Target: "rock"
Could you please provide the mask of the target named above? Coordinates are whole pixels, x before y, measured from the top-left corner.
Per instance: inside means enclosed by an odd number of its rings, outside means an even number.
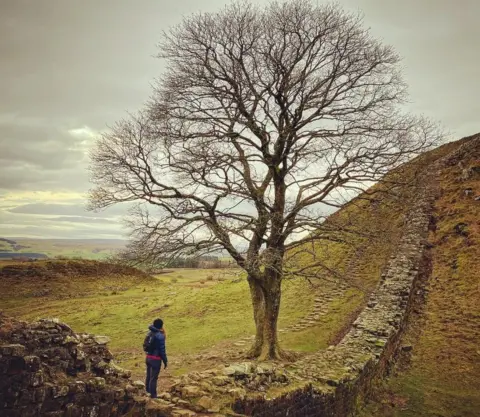
[[[110,338],[107,336],[101,336],[97,335],[93,337],[96,344],[101,345],[105,345],[110,342]]]
[[[158,398],[162,399],[166,401],[171,401],[172,399],[172,395],[166,392],[163,392],[158,395]]]
[[[200,398],[196,404],[198,406],[203,410],[201,411],[215,412],[219,412],[220,408],[211,398],[207,396],[204,396]]]
[[[182,397],[186,398],[190,398],[197,397],[203,394],[203,393],[198,386],[190,385],[184,386],[181,390]]]
[[[200,382],[200,388],[204,391],[210,393],[215,391],[215,389],[213,385],[207,380]]]
[[[246,393],[245,389],[241,388],[234,388],[227,391],[234,399],[238,399],[242,400],[245,398],[246,394]]]
[[[159,415],[170,415],[174,407],[171,403],[158,398],[147,402],[146,407],[146,417],[156,417]]]
[[[135,380],[137,381],[134,381],[132,385],[137,388],[140,389],[145,389],[145,383],[139,380]]]
[[[411,345],[403,345],[401,348],[402,351],[408,352],[412,350],[413,348],[413,346]]]
[[[288,379],[285,373],[280,370],[275,370],[273,380],[277,382],[284,383],[288,382]]]
[[[26,367],[28,371],[34,372],[38,371],[40,368],[41,363],[39,357],[37,356],[25,356],[24,358]]]
[[[74,344],[79,344],[80,342],[78,338],[74,336],[67,335],[63,340],[62,343],[63,345]]]
[[[243,376],[247,375],[252,374],[253,370],[253,365],[250,363],[246,362],[246,363],[231,365],[224,369],[223,371],[224,375],[231,376]]]
[[[213,384],[217,386],[222,386],[227,385],[230,380],[228,377],[229,376],[215,376],[211,378],[212,385]]]
[[[100,377],[96,377],[87,381],[87,391],[91,392],[94,391],[98,391],[102,390],[105,386],[105,379]]]
[[[58,325],[60,322],[61,321],[57,318],[46,318],[38,320],[43,324],[43,326],[46,328],[55,328],[57,323]]]
[[[43,371],[40,370],[36,372],[30,374],[29,379],[29,386],[33,387],[37,387],[41,386],[44,382],[44,376]]]
[[[84,351],[80,349],[77,349],[76,352],[76,359],[79,360],[84,360],[86,357],[86,355]]]
[[[171,416],[174,417],[191,417],[197,415],[196,413],[190,410],[182,409],[174,409],[172,412]]]
[[[53,386],[52,389],[52,394],[53,398],[63,397],[68,395],[69,391],[69,386]]]
[[[82,381],[75,381],[74,386],[74,388],[71,387],[70,391],[77,393],[85,393],[86,391],[86,383]]]
[[[0,354],[4,356],[8,356],[19,357],[24,355],[25,353],[25,346],[24,346],[20,344],[9,344],[5,345],[1,345],[0,348]]]

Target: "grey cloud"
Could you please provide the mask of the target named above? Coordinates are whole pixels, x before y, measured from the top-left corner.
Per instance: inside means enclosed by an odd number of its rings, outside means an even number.
[[[5,237],[21,237],[23,236],[39,238],[47,238],[49,239],[56,238],[101,239],[116,239],[124,237],[118,229],[99,228],[97,227],[88,229],[80,227],[69,228],[59,227],[52,227],[52,225],[19,225],[8,225],[2,226],[2,230],[0,236]]]
[[[26,126],[0,125],[2,139],[0,143],[0,164],[10,166],[14,163],[25,163],[31,166],[46,169],[61,169],[76,165],[84,159],[84,153],[79,148],[80,144],[82,140],[59,130],[53,127],[46,127],[42,128]]]
[[[111,220],[104,218],[96,218],[76,216],[58,216],[60,217],[43,218],[42,221],[64,222],[73,223],[93,223],[112,224],[117,225],[120,223],[117,221]]]
[[[13,213],[21,214],[50,215],[56,215],[71,216],[95,218],[103,217],[104,218],[126,215],[131,205],[127,204],[121,204],[107,208],[107,209],[97,212],[87,211],[82,201],[80,204],[68,204],[46,203],[32,203],[19,205],[6,211]]]
[[[48,190],[49,191],[71,191],[84,192],[89,189],[88,174],[85,169],[78,170],[78,166],[63,169],[49,170],[29,165],[28,163],[14,161],[8,163],[1,168],[0,185],[1,189],[13,191],[21,190],[38,191]]]

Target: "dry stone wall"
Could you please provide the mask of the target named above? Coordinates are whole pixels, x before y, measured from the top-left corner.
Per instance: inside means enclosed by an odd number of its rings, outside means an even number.
[[[104,336],[95,336],[87,334],[76,334],[66,325],[55,320],[46,319],[32,324],[12,320],[0,315],[0,413],[2,417],[56,416],[80,417],[113,416],[122,415],[135,407],[134,397],[143,391],[143,383],[129,381],[130,373],[115,365],[112,355],[106,346],[108,338]]]
[[[407,324],[410,311],[413,307],[413,298],[419,290],[419,281],[428,274],[429,267],[427,234],[431,220],[432,204],[439,191],[435,179],[444,167],[459,164],[469,152],[480,147],[480,134],[466,139],[452,152],[430,165],[423,174],[410,211],[405,223],[405,231],[396,252],[391,257],[378,288],[372,295],[365,310],[356,319],[351,329],[339,344],[296,363],[286,370],[291,381],[304,387],[274,398],[253,398],[235,402],[234,410],[245,415],[266,416],[347,416],[355,413],[355,400],[359,394],[367,394],[373,378],[382,376],[387,373],[399,347],[401,338]]]

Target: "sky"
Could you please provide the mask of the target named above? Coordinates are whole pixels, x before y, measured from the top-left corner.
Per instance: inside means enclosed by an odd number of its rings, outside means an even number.
[[[120,206],[98,213],[85,211],[86,193],[89,188],[87,153],[96,137],[116,121],[140,108],[150,95],[152,80],[160,75],[164,67],[162,61],[154,57],[162,31],[181,21],[183,17],[200,10],[214,12],[229,2],[222,0],[0,0],[0,237],[74,238],[121,238],[126,235],[121,220],[126,208]],[[480,132],[480,85],[478,81],[480,25],[480,0],[340,0],[340,4],[349,10],[363,12],[365,23],[376,37],[393,46],[401,56],[405,79],[410,87],[409,110],[426,115],[440,122],[449,134],[448,139],[452,140]]]

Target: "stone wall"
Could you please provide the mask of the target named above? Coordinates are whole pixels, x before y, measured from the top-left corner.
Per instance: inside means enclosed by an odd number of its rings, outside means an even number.
[[[370,298],[366,308],[355,321],[352,327],[339,344],[314,355],[310,355],[303,361],[297,362],[288,369],[290,381],[309,381],[300,389],[273,397],[254,398],[237,401],[234,406],[235,411],[245,415],[266,416],[331,416],[340,417],[354,414],[356,399],[360,394],[367,396],[373,379],[385,376],[388,372],[400,347],[401,337],[408,323],[409,314],[414,305],[413,299],[420,290],[421,280],[429,276],[429,258],[427,236],[431,220],[432,204],[439,191],[435,177],[441,174],[442,167],[461,164],[462,159],[472,150],[480,148],[480,134],[465,139],[449,154],[433,163],[424,170],[414,201],[405,224],[405,230],[399,246],[392,256],[382,277],[380,285]],[[411,349],[409,345],[403,349]]]
[[[135,396],[142,392],[143,384],[139,382],[135,383],[129,380],[129,373],[114,364],[112,355],[106,346],[108,338],[104,336],[94,336],[87,334],[76,334],[66,325],[55,320],[46,319],[30,324],[13,320],[0,315],[0,413],[1,417],[56,416],[82,417],[111,416],[123,415],[135,406]]]
[[[373,377],[385,373],[394,354],[397,350],[411,305],[410,300],[416,290],[416,283],[425,252],[425,245],[430,219],[430,206],[432,199],[432,191],[426,187],[422,187],[423,195],[417,196],[415,205],[407,218],[405,231],[399,246],[389,262],[378,288],[371,296],[366,307],[354,322],[350,330],[338,345],[309,356],[304,360],[296,363],[289,369],[294,377],[309,382],[302,391],[296,392],[274,399],[237,402],[234,410],[247,415],[278,416],[282,415],[297,416],[347,416],[354,412],[356,397],[367,390]]]

